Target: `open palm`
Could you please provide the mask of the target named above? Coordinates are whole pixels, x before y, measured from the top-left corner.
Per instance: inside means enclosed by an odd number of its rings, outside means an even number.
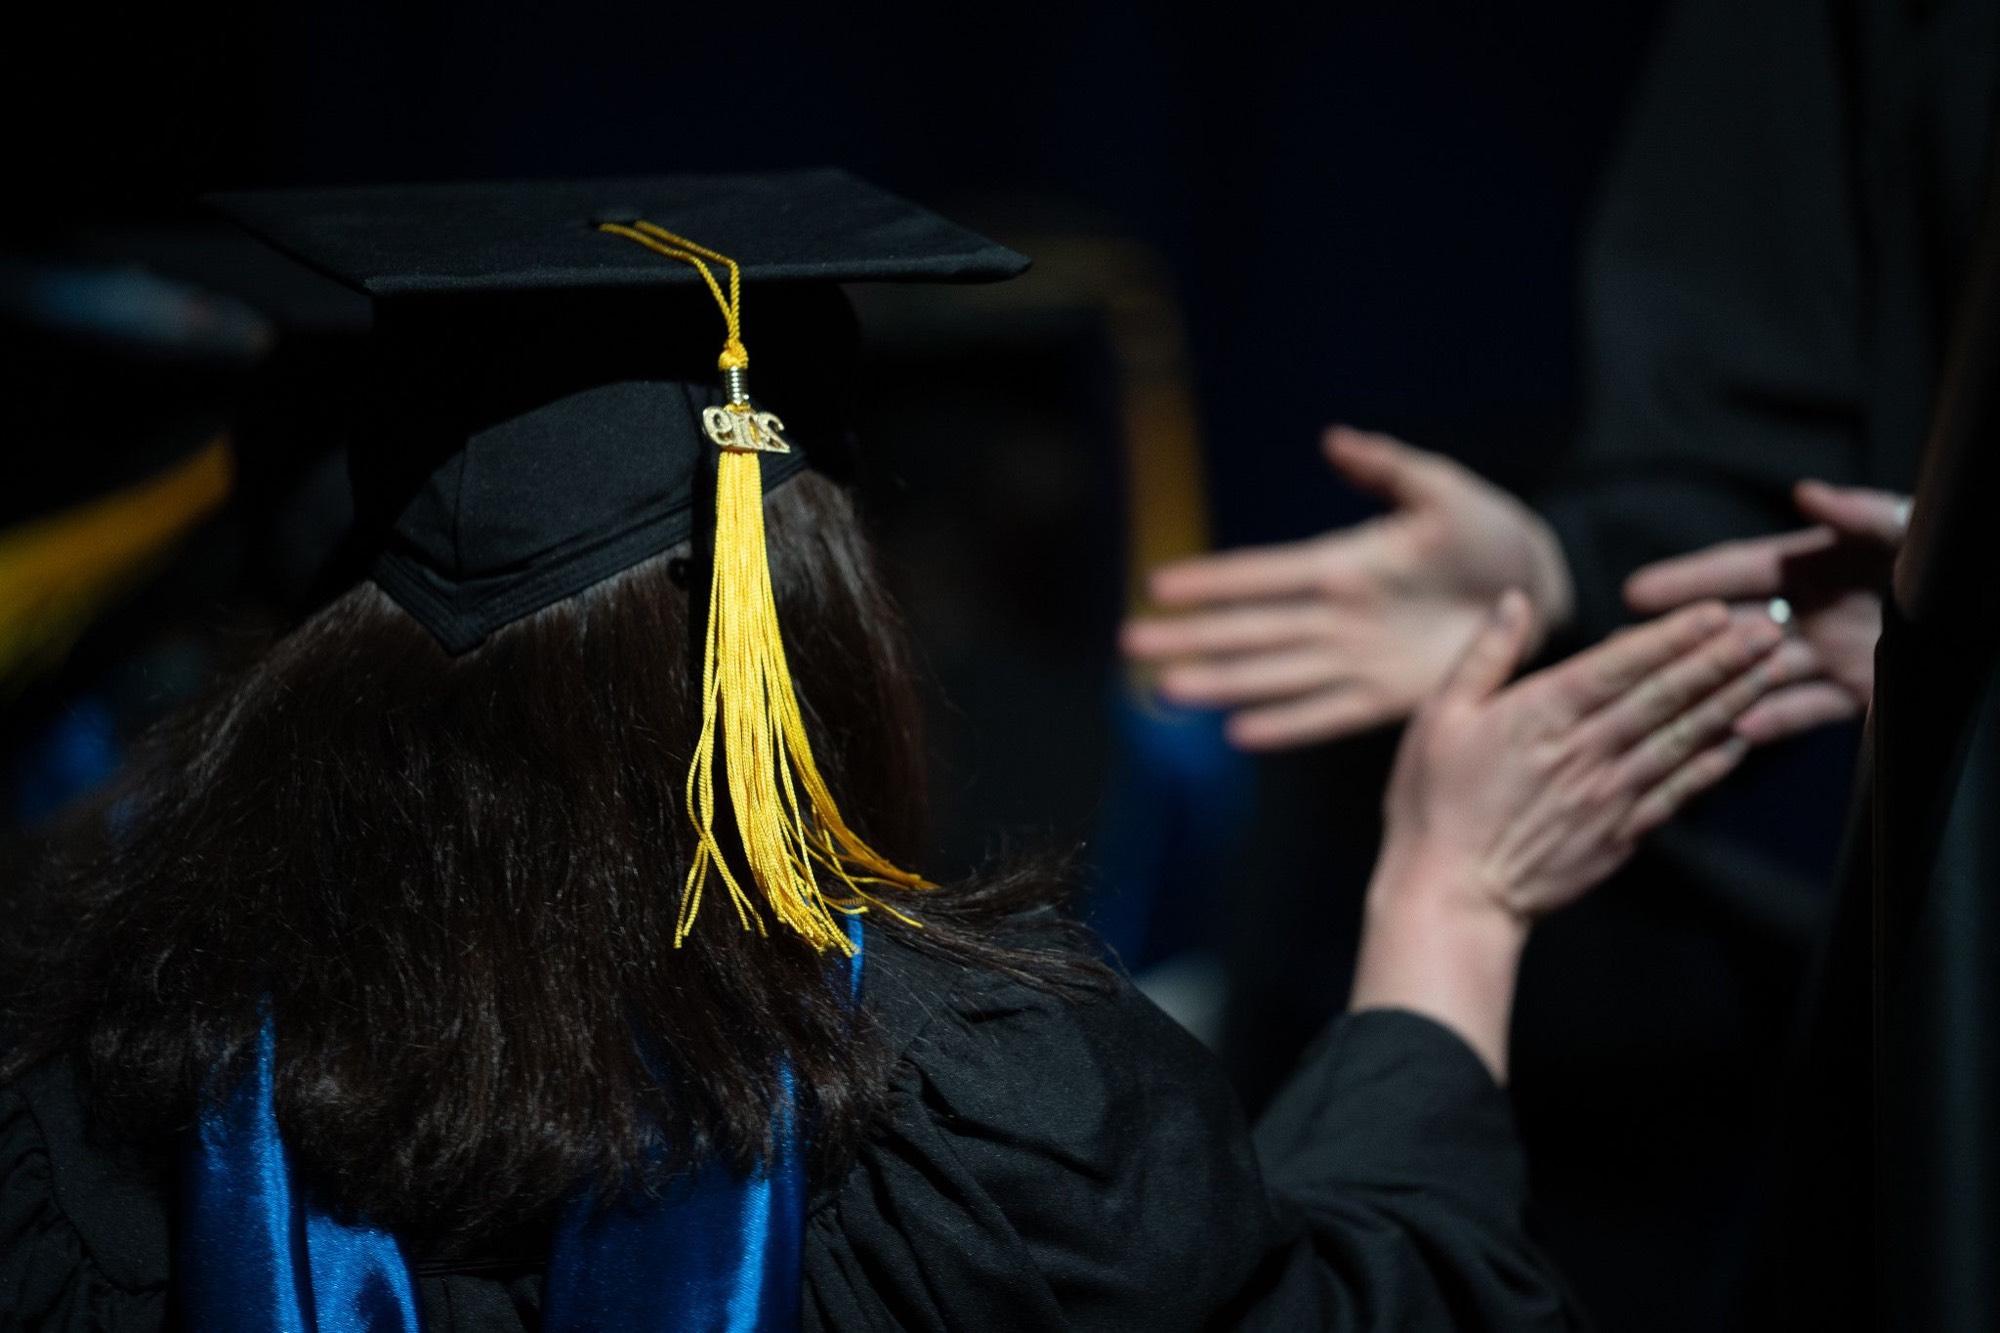
[[[1387,500],[1391,512],[1362,524],[1298,542],[1240,550],[1186,561],[1155,571],[1149,588],[1165,614],[1136,618],[1123,631],[1123,649],[1135,660],[1161,664],[1160,691],[1175,702],[1231,709],[1228,736],[1245,748],[1279,748],[1326,740],[1404,718],[1440,684],[1481,627],[1497,595],[1511,587],[1529,594],[1538,626],[1566,618],[1570,589],[1559,551],[1545,524],[1518,500],[1453,461],[1377,434],[1335,427],[1325,439],[1328,458],[1352,483]]]

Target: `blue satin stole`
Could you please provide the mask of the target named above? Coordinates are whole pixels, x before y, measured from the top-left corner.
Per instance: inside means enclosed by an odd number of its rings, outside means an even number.
[[[422,1328],[415,1281],[400,1243],[387,1231],[328,1216],[293,1179],[272,1102],[275,1037],[267,1022],[252,1067],[225,1099],[205,1110],[188,1146],[175,1280],[188,1327],[208,1333],[415,1333]],[[777,1112],[772,1160],[747,1177],[713,1162],[667,1184],[657,1197],[630,1196],[604,1205],[584,1195],[566,1207],[557,1225],[543,1286],[542,1326],[553,1333],[605,1330],[704,1330],[717,1333],[794,1329],[799,1325],[806,1190],[800,1128],[789,1101]],[[863,936],[859,917],[849,917],[851,998],[860,1000]]]

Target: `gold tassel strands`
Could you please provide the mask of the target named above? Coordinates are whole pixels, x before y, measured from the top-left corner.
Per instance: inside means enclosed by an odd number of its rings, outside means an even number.
[[[740,267],[730,258],[644,220],[631,224],[603,223],[600,228],[697,269],[722,313],[728,334],[719,361],[729,403],[703,411],[703,430],[718,449],[714,550],[703,661],[703,721],[686,787],[686,808],[699,842],[688,873],[676,931],[677,945],[693,929],[710,875],[720,878],[743,928],[765,931],[764,914],[731,867],[716,827],[716,770],[719,757],[745,865],[770,914],[820,950],[854,951],[835,914],[856,915],[876,908],[915,925],[876,895],[879,888],[923,890],[934,886],[876,853],[846,822],[816,765],[786,659],[766,552],[760,452],[790,452],[777,416],[753,409],[747,391],[748,358],[740,333]],[[710,265],[727,271],[727,292]],[[829,896],[822,875],[839,885]]]

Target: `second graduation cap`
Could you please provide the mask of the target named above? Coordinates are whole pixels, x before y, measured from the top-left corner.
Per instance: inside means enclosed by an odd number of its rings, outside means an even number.
[[[815,765],[784,655],[764,548],[762,495],[841,435],[853,319],[835,284],[853,281],[992,281],[1022,272],[1024,257],[836,169],[770,175],[247,192],[214,196],[212,204],[277,248],[377,301],[373,430],[351,452],[357,516],[378,546],[371,577],[451,654],[469,651],[498,629],[671,548],[697,530],[698,508],[714,500],[713,547],[704,652],[704,721],[687,781],[687,811],[700,840],[681,905],[681,936],[692,928],[705,884],[719,878],[746,926],[765,929],[765,912],[821,949],[852,950],[836,915],[883,908],[882,887],[919,888],[926,882],[886,861],[847,826]],[[725,840],[717,809],[722,792],[735,837]]]

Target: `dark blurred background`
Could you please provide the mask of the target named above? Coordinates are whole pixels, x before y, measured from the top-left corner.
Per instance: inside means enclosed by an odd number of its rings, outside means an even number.
[[[16,234],[57,238],[79,223],[196,218],[192,197],[215,186],[624,173],[837,163],[927,201],[1005,200],[1017,231],[1092,225],[1155,250],[1187,318],[1194,379],[1216,462],[1210,471],[1221,538],[1232,541],[1316,530],[1348,502],[1326,478],[1310,443],[1330,415],[1408,423],[1511,481],[1531,477],[1559,438],[1569,391],[1571,257],[1577,222],[1642,50],[1652,5],[1411,3],[1215,8],[1139,5],[1014,5],[991,16],[927,6],[399,5],[307,1],[279,6],[113,6],[39,14],[8,45],[5,85]]]
[[[1328,973],[1344,972],[1393,735],[1254,764],[1224,747],[1215,719],[1158,709],[1116,661],[1113,633],[1148,562],[1209,547],[1301,537],[1373,512],[1326,470],[1316,440],[1331,420],[1380,427],[1453,454],[1515,491],[1534,492],[1563,455],[1574,411],[1576,243],[1656,17],[1654,4],[1329,3],[1311,6],[1016,5],[990,11],[939,7],[292,3],[254,8],[120,5],[37,14],[0,55],[13,187],[5,250],[37,265],[139,266],[257,311],[272,334],[202,363],[199,410],[101,428],[59,448],[36,438],[54,405],[154,394],[158,354],[74,339],[8,442],[9,521],[144,474],[143,460],[226,428],[238,451],[233,498],[112,592],[57,665],[0,696],[0,779],[16,857],[52,809],[108,772],[131,733],[337,584],[343,372],[367,323],[366,305],[302,275],[280,273],[204,216],[196,196],[218,187],[657,173],[840,164],[1036,255],[1029,278],[994,291],[858,294],[875,349],[863,387],[869,509],[933,677],[939,868],[948,873],[1009,842],[1082,846],[1089,909],[1112,948],[1194,1031],[1224,1049],[1254,1109],[1340,988],[1298,997],[1295,1023],[1231,1033],[1221,995],[1258,951],[1325,949]],[[1839,802],[1750,797],[1737,817],[1787,864],[1820,875],[1831,855]],[[1244,877],[1294,884],[1323,937],[1236,911]],[[1838,737],[1811,766],[1825,794],[1844,782]]]
[[[1504,484],[1530,490],[1562,448],[1572,394],[1572,248],[1649,28],[1653,5],[1380,3],[1240,10],[1144,5],[1025,5],[990,14],[917,7],[306,3],[71,9],[26,18],[3,59],[15,202],[4,225],[16,254],[137,262],[259,306],[279,325],[279,368],[218,397],[242,457],[237,506],[281,492],[288,528],[317,522],[308,542],[243,513],[231,536],[256,592],[286,611],[308,596],[333,486],[310,465],[337,437],[338,358],[367,315],[340,293],[281,278],[211,228],[195,198],[211,187],[742,169],[836,163],[981,225],[1043,259],[1018,296],[891,303],[877,323],[875,503],[895,569],[956,710],[940,713],[941,846],[963,861],[999,826],[1074,842],[1101,829],[1118,728],[1111,636],[1137,558],[1313,533],[1366,511],[1326,470],[1314,442],[1331,419],[1383,426],[1459,455]],[[1111,931],[1139,965],[1185,941],[1185,925],[1150,943],[1142,910]],[[1131,476],[1189,470],[1167,496],[1129,495]],[[1212,754],[1188,761],[1227,787],[1248,771]],[[1177,753],[1215,750],[1199,719]],[[244,398],[276,405],[245,429]],[[953,606],[1001,612],[960,627]],[[36,467],[31,443],[11,466]]]

